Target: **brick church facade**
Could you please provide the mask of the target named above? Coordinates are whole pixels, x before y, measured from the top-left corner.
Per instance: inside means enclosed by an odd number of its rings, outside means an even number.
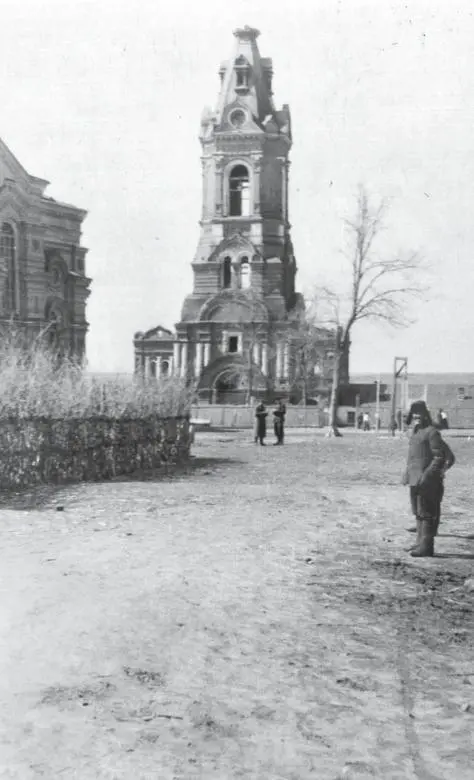
[[[89,295],[90,280],[85,274],[85,258],[87,250],[81,246],[81,226],[87,212],[74,206],[60,202],[44,194],[48,181],[29,175],[0,138],[0,329],[13,323],[29,340],[41,335],[47,343],[65,355],[73,356],[81,360],[85,354],[85,342],[88,325],[86,318],[86,301]]]
[[[258,30],[246,27],[234,31],[235,45],[232,58],[221,65],[219,72],[221,86],[216,111],[205,110],[201,121],[202,169],[202,209],[200,238],[192,265],[193,290],[183,301],[181,317],[174,333],[161,327],[137,333],[134,339],[135,371],[157,377],[173,373],[196,382],[201,401],[242,403],[251,397],[291,396],[296,372],[296,347],[304,305],[302,295],[295,290],[296,263],[290,232],[288,193],[289,155],[292,143],[291,120],[288,104],[277,110],[272,98],[272,59],[261,57],[257,44]],[[334,332],[322,328],[320,343],[316,345],[315,369],[322,378],[330,375]],[[347,375],[347,355],[341,373]]]

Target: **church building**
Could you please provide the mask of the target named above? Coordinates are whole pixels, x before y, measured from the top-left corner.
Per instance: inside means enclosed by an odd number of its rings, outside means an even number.
[[[47,343],[63,354],[82,359],[85,353],[85,342],[88,325],[86,318],[86,301],[89,294],[90,279],[86,276],[85,263],[86,249],[81,246],[81,227],[87,211],[46,196],[45,191],[49,182],[29,174],[0,138],[0,329],[14,323],[30,340],[42,334]]]
[[[243,403],[251,397],[291,397],[297,365],[296,346],[299,323],[304,313],[303,297],[295,289],[296,264],[290,232],[288,191],[292,131],[289,107],[275,108],[272,86],[272,60],[260,56],[257,41],[259,30],[247,27],[234,31],[235,43],[231,59],[219,66],[220,90],[216,111],[205,110],[201,119],[202,173],[202,207],[200,240],[192,263],[193,289],[183,302],[180,321],[174,334],[160,326],[134,335],[135,371],[156,377],[169,373],[195,380],[201,401],[220,403]],[[322,327],[315,370],[329,375],[335,333]],[[342,374],[348,372],[345,360]]]

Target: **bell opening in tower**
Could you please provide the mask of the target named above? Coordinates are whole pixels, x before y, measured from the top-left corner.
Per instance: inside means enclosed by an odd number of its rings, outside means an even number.
[[[231,257],[225,257],[223,264],[223,287],[226,289],[231,287],[232,274],[231,263]]]
[[[249,174],[247,168],[243,165],[237,165],[231,170],[229,178],[229,212],[230,216],[250,216],[250,189]]]

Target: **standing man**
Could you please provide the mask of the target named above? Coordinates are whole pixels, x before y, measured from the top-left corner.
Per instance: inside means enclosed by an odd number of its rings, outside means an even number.
[[[275,445],[283,445],[284,439],[284,426],[286,411],[286,407],[282,400],[278,400],[275,408],[273,412],[274,420],[274,431],[276,439]]]
[[[424,401],[417,401],[412,404],[406,420],[408,426],[413,425],[409,443],[407,464],[403,482],[409,486],[411,509],[416,518],[417,541],[411,552],[412,557],[431,557],[434,553],[434,540],[439,522],[441,500],[443,493],[443,478],[446,465],[446,447],[437,428],[433,425],[430,414]]]
[[[265,444],[264,440],[266,435],[266,422],[267,412],[264,404],[261,402],[257,404],[255,411],[256,424],[255,429],[255,443],[259,442],[263,447]]]

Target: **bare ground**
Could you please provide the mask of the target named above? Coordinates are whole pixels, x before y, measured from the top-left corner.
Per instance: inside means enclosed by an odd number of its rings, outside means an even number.
[[[470,479],[474,457],[474,440],[452,439],[458,461],[448,478],[443,521],[435,558],[416,561],[403,551],[411,541],[406,490],[399,485],[407,441],[362,435],[333,440],[293,431],[283,448],[253,446],[247,433],[199,435],[190,470],[174,477],[76,486],[4,499],[1,513],[2,551],[0,625],[0,778],[115,778],[119,780],[281,780],[372,778],[395,780],[467,780],[474,776],[474,617],[474,594],[467,592],[463,581],[473,573],[474,533]]]

